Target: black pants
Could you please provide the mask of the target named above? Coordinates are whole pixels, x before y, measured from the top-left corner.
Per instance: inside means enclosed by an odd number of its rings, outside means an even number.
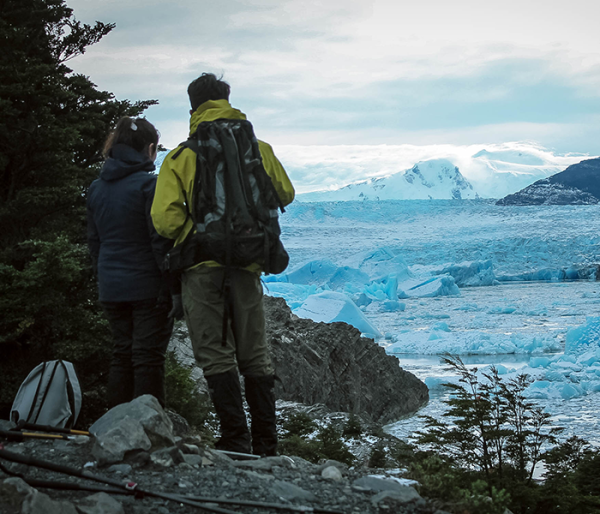
[[[156,299],[134,302],[103,302],[104,311],[112,330],[114,345],[108,384],[108,399],[109,407],[130,401],[134,398],[146,394],[154,395],[164,407],[165,402],[164,381],[164,371],[165,355],[173,327],[173,320],[167,316],[171,306],[167,303],[158,304]]]

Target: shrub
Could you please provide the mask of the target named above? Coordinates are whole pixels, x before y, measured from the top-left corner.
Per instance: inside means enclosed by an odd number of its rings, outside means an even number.
[[[166,407],[171,409],[185,418],[191,426],[207,435],[217,433],[218,427],[211,400],[208,396],[201,394],[198,390],[196,381],[191,376],[192,370],[179,362],[174,352],[167,352],[165,364],[165,369]]]
[[[282,427],[284,438],[296,435],[302,437],[313,433],[317,430],[318,426],[315,421],[305,413],[301,412],[299,413],[295,413],[285,420]]]
[[[282,435],[278,444],[280,453],[298,456],[316,464],[322,459],[330,459],[349,464],[353,462],[354,458],[350,451],[344,445],[341,432],[337,430],[332,423],[320,428],[317,423],[304,413],[295,413],[282,423]]]
[[[310,462],[317,463],[324,457],[321,444],[318,440],[304,438],[296,434],[291,434],[279,441],[278,448],[279,453],[286,455],[297,456],[302,458]]]
[[[426,428],[414,437],[427,451],[417,451],[412,459],[408,454],[409,475],[421,484],[421,494],[443,500],[453,512],[502,513],[506,507],[517,514],[582,514],[600,511],[600,452],[592,450],[582,439],[572,438],[548,451],[543,449],[558,442],[556,436],[562,429],[550,426],[549,415],[524,396],[530,380],[524,375],[503,381],[493,367],[489,373],[477,375],[477,368],[468,370],[458,357],[447,356],[444,360],[460,376],[458,384],[445,384],[454,393],[444,402],[450,407],[441,420],[425,416]],[[547,467],[546,482],[540,485],[532,479],[536,465],[543,462]]]
[[[335,460],[346,464],[351,465],[355,458],[345,445],[342,439],[342,433],[335,428],[332,423],[328,425],[320,429],[317,435],[317,440],[322,444],[321,452],[325,458]]]
[[[385,468],[387,464],[387,460],[385,446],[382,444],[377,444],[373,449],[369,457],[368,463],[368,467],[373,468]]]
[[[351,438],[356,439],[360,439],[363,432],[363,428],[361,423],[359,417],[352,413],[351,413],[347,421],[344,425],[342,433],[343,437],[347,439]]]
[[[451,407],[443,416],[451,421],[425,416],[426,430],[417,434],[417,441],[421,444],[426,444],[458,465],[466,469],[473,469],[484,474],[491,490],[492,481],[501,484],[509,476],[527,485],[531,484],[535,467],[542,459],[542,449],[544,445],[556,443],[556,434],[563,429],[550,427],[549,415],[540,407],[525,398],[524,392],[531,381],[523,374],[504,382],[494,367],[480,379],[477,374],[477,367],[469,371],[458,357],[447,357],[443,360],[460,376],[458,384],[444,384],[453,393],[445,403]]]

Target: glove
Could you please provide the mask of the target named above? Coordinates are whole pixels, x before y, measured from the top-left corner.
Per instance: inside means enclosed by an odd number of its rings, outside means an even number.
[[[168,314],[168,317],[177,320],[183,319],[184,315],[182,297],[181,293],[176,295],[172,295],[172,306],[171,310]]]

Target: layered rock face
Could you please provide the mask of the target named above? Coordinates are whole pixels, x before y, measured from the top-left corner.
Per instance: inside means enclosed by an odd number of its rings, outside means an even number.
[[[495,205],[580,205],[597,204],[600,200],[600,158],[586,160],[568,167],[567,169],[550,177],[538,181],[518,192],[507,196],[497,201]]]
[[[335,411],[353,412],[361,417],[380,423],[391,422],[414,413],[428,401],[428,387],[413,375],[401,369],[397,358],[386,354],[385,350],[372,340],[361,336],[360,331],[345,323],[318,323],[294,316],[283,299],[265,296],[265,305],[267,324],[267,335],[276,372],[281,381],[276,383],[276,395],[278,399],[299,402],[309,405],[320,403]]]

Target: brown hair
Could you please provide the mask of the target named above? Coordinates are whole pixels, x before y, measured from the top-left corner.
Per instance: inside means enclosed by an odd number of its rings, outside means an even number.
[[[230,87],[228,83],[218,78],[213,73],[203,73],[202,75],[190,83],[188,87],[188,94],[193,112],[203,103],[210,100],[229,100],[230,91]]]
[[[155,127],[148,121],[144,118],[137,118],[123,117],[118,122],[115,128],[110,134],[107,139],[104,146],[103,153],[104,157],[108,157],[111,149],[118,144],[123,144],[129,146],[142,153],[147,149],[150,144],[158,145],[159,137],[159,133]]]

